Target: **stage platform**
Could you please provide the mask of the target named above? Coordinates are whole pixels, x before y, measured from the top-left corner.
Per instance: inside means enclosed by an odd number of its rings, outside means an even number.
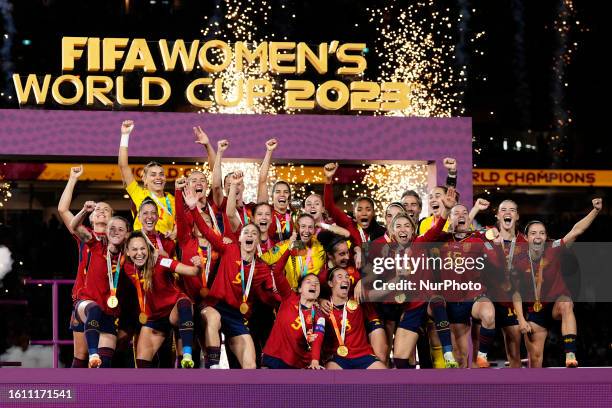
[[[587,408],[612,407],[612,369],[605,368],[547,369],[432,370],[337,371],[275,370],[177,370],[153,369],[0,369],[0,407],[40,406],[49,407],[77,407],[84,406],[127,407],[131,408],[160,406],[175,407],[310,407],[404,407],[512,407],[583,407]],[[70,399],[22,399],[10,398],[12,389],[14,397],[16,390],[29,397],[29,390],[55,390],[70,390]]]

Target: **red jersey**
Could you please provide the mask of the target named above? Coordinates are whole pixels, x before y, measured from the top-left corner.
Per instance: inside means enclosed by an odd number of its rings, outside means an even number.
[[[230,244],[223,243],[222,238],[217,235],[213,230],[208,227],[197,210],[193,209],[191,213],[199,230],[210,243],[213,249],[219,252],[221,258],[217,275],[210,291],[209,296],[213,301],[223,301],[235,309],[239,309],[243,299],[241,271],[241,264],[244,271],[244,278],[248,280],[251,267],[251,263],[247,263],[242,260],[239,243],[235,241]],[[255,262],[253,269],[254,274],[252,280],[251,292],[248,297],[246,302],[249,306],[249,310],[244,317],[249,317],[253,309],[254,298],[253,293],[257,294],[260,286],[269,278],[271,269],[267,264],[255,257],[251,262]],[[274,268],[284,269],[284,263],[277,263]]]
[[[240,225],[242,226],[250,222],[253,218],[254,209],[257,203],[245,203],[241,206],[236,208],[237,213],[240,219]],[[230,225],[226,214],[227,202],[227,198],[225,195],[220,206],[213,206],[218,222],[222,222],[224,234],[227,229],[225,226]],[[239,236],[240,227],[236,232]]]
[[[119,307],[113,308],[108,308],[107,301],[111,294],[109,282],[109,274],[107,262],[107,246],[100,240],[94,237],[86,243],[91,254],[89,265],[85,279],[84,284],[77,295],[79,300],[90,300],[96,302],[105,314],[114,316],[118,316],[119,312]],[[119,285],[119,280],[121,265],[117,269],[117,264],[122,263],[124,258],[120,252],[116,254],[111,254],[111,262],[112,278]]]
[[[547,302],[554,302],[560,296],[565,295],[570,296],[570,292],[567,288],[563,279],[561,265],[563,252],[566,248],[564,241],[561,239],[547,242],[543,255],[540,260],[531,261],[529,257],[528,244],[523,244],[525,249],[516,260],[516,269],[518,273],[518,287],[524,301],[529,304],[530,310],[535,299],[534,285],[534,281],[538,282],[538,275],[541,275],[541,287],[539,299],[543,304]]]
[[[462,239],[456,239],[454,234],[446,233],[443,236],[447,242],[441,247],[440,252],[442,263],[442,267],[440,270],[440,282],[447,280],[463,283],[481,283],[480,289],[455,290],[449,289],[444,289],[444,296],[447,300],[457,302],[474,300],[474,298],[487,292],[487,288],[483,278],[486,273],[486,267],[487,265],[497,268],[503,267],[504,254],[501,247],[490,242],[483,240],[479,234],[471,234]],[[464,263],[466,259],[471,259],[470,266]]]
[[[86,274],[90,261],[91,256],[89,246],[88,246],[78,238],[75,234],[71,234],[75,241],[77,245],[79,254],[78,259],[77,273],[75,278],[75,282],[72,289],[71,296],[73,303],[77,300],[80,291],[85,283],[85,278]],[[92,236],[104,237],[106,235],[103,233],[94,233],[92,229],[88,227],[85,227]]]
[[[192,257],[199,256],[203,271],[201,275],[195,276],[181,276],[179,282],[180,289],[189,296],[192,302],[196,303],[201,300],[200,291],[205,284],[210,289],[212,282],[208,282],[206,275],[206,265],[210,258],[210,263],[208,268],[209,274],[208,279],[214,276],[209,273],[215,270],[219,260],[219,253],[213,250],[209,255],[207,247],[200,247],[198,238],[193,231],[194,221],[189,209],[185,207],[182,191],[177,190],[175,195],[176,209],[177,240],[181,255],[181,263],[192,266]]]
[[[280,359],[287,364],[295,368],[306,368],[312,360],[320,360],[320,353],[324,335],[325,319],[315,306],[309,309],[300,304],[300,295],[293,291],[283,273],[282,269],[275,268],[274,275],[278,291],[282,299],[273,328],[263,350],[264,354]],[[305,336],[299,313],[299,307],[301,307],[306,329],[306,334],[309,338],[308,344]],[[285,265],[290,251],[286,251],[282,258],[277,263]]]
[[[159,257],[154,267],[152,278],[152,285],[148,290],[144,290],[144,278],[141,271],[136,268],[134,264],[130,262],[126,262],[123,269],[136,289],[139,299],[142,295],[142,303],[149,321],[156,320],[169,316],[173,308],[179,299],[184,296],[177,287],[172,273],[177,269],[178,261],[163,257]]]
[[[334,199],[333,188],[331,184],[324,184],[324,206],[332,220],[340,226],[348,230],[351,235],[350,239],[355,245],[360,246],[364,243],[372,241],[382,236],[385,232],[385,228],[378,224],[374,218],[367,230],[363,230],[357,223],[357,222],[350,217],[336,206]]]
[[[429,230],[420,236],[413,235],[414,239],[410,243],[408,247],[404,248],[392,240],[387,233],[373,241],[367,257],[369,262],[377,257],[394,258],[398,255],[402,258],[405,253],[408,257],[415,258],[425,258],[428,252],[425,243],[441,241],[444,237],[442,232],[447,219],[440,217]],[[434,281],[433,272],[425,266],[421,266],[415,274],[411,274],[409,270],[405,271],[402,279],[416,282],[417,288],[420,281]],[[435,292],[418,290],[418,299],[410,300],[410,294],[407,294],[407,301],[404,305],[405,309],[409,310],[417,308],[427,302]],[[379,276],[384,281],[390,281],[396,278],[397,271],[391,275],[389,273]],[[384,303],[396,304],[395,298],[389,298]]]
[[[175,257],[175,247],[176,245],[174,241],[168,238],[161,234],[156,230],[151,233],[147,233],[146,235],[156,249],[160,250],[160,245],[167,254],[169,258]]]
[[[348,349],[348,354],[345,358],[356,358],[368,355],[374,355],[373,349],[368,342],[368,338],[366,332],[366,316],[362,305],[358,304],[355,310],[351,311],[347,308],[347,320],[344,344]],[[332,321],[329,316],[326,316],[326,325],[324,347],[327,354],[332,354],[337,355],[337,349],[340,345]],[[343,305],[334,305],[332,309],[338,329],[338,332],[341,336],[342,330]]]
[[[496,273],[488,274],[484,278],[487,285],[487,291],[493,300],[505,307],[513,308],[512,297],[512,276],[511,278],[512,269],[516,269],[517,260],[521,257],[523,252],[527,250],[528,246],[526,237],[522,233],[517,233],[513,245],[513,240],[504,240],[502,246],[505,258],[502,268],[494,269]]]
[[[280,242],[289,239],[294,229],[293,222],[292,223],[291,213],[288,208],[285,214],[281,214],[273,208],[272,211],[271,224],[268,229],[268,237],[273,239],[277,242]]]

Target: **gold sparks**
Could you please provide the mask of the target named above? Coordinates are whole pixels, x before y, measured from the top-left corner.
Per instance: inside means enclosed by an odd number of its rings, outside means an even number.
[[[369,22],[375,24],[378,34],[374,50],[385,59],[380,65],[380,75],[377,82],[404,82],[411,85],[410,97],[411,105],[406,109],[399,111],[380,112],[380,114],[391,116],[448,117],[455,113],[462,113],[461,106],[462,92],[457,90],[459,84],[467,81],[466,67],[457,68],[455,61],[455,48],[452,37],[452,22],[455,18],[450,16],[450,9],[439,11],[433,0],[399,6],[393,2],[384,8],[368,9],[371,16]]]
[[[384,211],[388,204],[395,201],[399,201],[403,193],[407,190],[415,190],[423,200],[423,209],[427,210],[428,206],[426,201],[427,193],[428,165],[424,164],[371,164],[363,170],[364,175],[362,184],[365,188],[364,193],[374,199],[376,206],[376,214],[379,219],[384,219]]]
[[[9,182],[0,181],[0,208],[4,207],[4,203],[8,201],[12,196],[12,194],[10,190],[11,186]],[[0,180],[4,179],[3,178],[0,174]]]
[[[228,101],[234,101],[239,98],[239,103],[234,106],[223,106],[215,103],[210,109],[203,109],[198,112],[238,114],[277,114],[283,105],[283,96],[281,88],[270,73],[260,73],[257,65],[252,64],[243,67],[243,71],[236,73],[234,60],[230,65],[220,73],[211,75],[212,80],[223,79],[223,96]],[[222,24],[211,18],[212,24],[200,31],[204,37],[210,36],[221,39],[231,45],[232,41],[243,41],[255,50],[258,42],[267,41],[267,34],[258,39],[259,27],[266,27],[271,9],[271,4],[266,0],[255,3],[251,3],[233,0],[225,0],[222,5],[217,5],[217,9],[224,8]],[[272,86],[271,92],[267,97],[255,98],[250,107],[247,98],[243,97],[246,89],[248,79],[259,79],[268,81]],[[213,57],[220,57],[221,53],[213,51]],[[256,90],[261,91],[261,86]]]

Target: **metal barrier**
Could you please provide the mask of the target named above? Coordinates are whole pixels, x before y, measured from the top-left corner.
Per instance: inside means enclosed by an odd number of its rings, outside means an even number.
[[[66,279],[26,279],[24,283],[27,285],[36,285],[40,286],[45,285],[52,285],[52,340],[35,340],[30,342],[30,344],[37,345],[53,345],[53,368],[58,368],[59,354],[59,346],[64,345],[73,345],[73,340],[59,340],[59,313],[58,309],[59,299],[59,285],[70,285],[74,284],[74,280]]]

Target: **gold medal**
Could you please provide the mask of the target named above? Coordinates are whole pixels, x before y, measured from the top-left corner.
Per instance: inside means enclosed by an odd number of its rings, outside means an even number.
[[[202,298],[206,298],[209,292],[209,289],[206,287],[202,287],[199,291],[199,293]]]
[[[115,295],[111,295],[107,300],[107,304],[109,308],[113,309],[117,307],[118,305],[118,299]]]
[[[485,237],[489,240],[493,241],[496,237],[495,233],[493,229],[487,229],[486,234],[485,232]]]
[[[342,345],[337,348],[337,354],[342,357],[346,357],[347,356],[349,352],[347,347],[344,345]]]
[[[542,309],[542,304],[538,301],[536,301],[533,306],[534,313],[535,312],[540,312]]]
[[[349,299],[346,305],[348,310],[350,311],[354,311],[357,309],[358,305],[358,303],[353,299]]]
[[[243,302],[240,306],[240,311],[243,315],[249,312],[249,308],[248,304]]]
[[[395,296],[395,301],[400,304],[405,302],[406,300],[406,294],[402,293],[400,294]]]
[[[147,323],[148,318],[146,314],[147,313],[141,312],[139,315],[139,322],[143,325]]]

